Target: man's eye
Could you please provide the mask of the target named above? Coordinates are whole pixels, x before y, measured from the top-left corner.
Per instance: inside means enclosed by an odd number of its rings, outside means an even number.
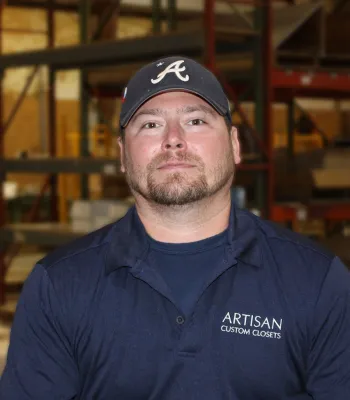
[[[141,127],[143,128],[148,129],[153,129],[159,126],[160,125],[154,122],[150,122],[145,124]]]
[[[206,123],[202,120],[200,119],[195,119],[193,120],[192,120],[188,123],[191,125],[201,125]]]

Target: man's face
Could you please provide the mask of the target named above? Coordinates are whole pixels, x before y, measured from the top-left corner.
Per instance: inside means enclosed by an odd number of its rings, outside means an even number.
[[[189,204],[203,199],[215,194],[224,188],[230,187],[234,175],[235,165],[240,162],[240,150],[235,127],[229,133],[223,117],[218,114],[210,105],[197,96],[184,92],[169,92],[154,97],[139,108],[125,129],[125,140],[120,142],[122,171],[126,173],[127,181],[134,193],[140,195],[149,201],[168,206]]]

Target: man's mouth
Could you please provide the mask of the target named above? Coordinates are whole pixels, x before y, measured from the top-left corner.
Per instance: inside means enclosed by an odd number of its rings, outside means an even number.
[[[192,168],[195,166],[192,164],[186,163],[178,161],[170,161],[172,162],[168,162],[161,164],[158,168],[158,169],[163,170],[182,169],[187,169]]]

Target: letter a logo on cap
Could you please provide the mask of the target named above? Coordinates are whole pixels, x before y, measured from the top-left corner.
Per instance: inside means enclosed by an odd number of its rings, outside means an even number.
[[[157,79],[151,79],[152,84],[156,84],[163,80],[165,76],[169,73],[175,73],[178,79],[182,80],[182,81],[186,82],[190,79],[188,75],[182,76],[181,73],[182,72],[186,70],[185,66],[180,67],[180,66],[184,61],[185,60],[181,60],[174,62],[168,66],[165,70],[157,75]]]

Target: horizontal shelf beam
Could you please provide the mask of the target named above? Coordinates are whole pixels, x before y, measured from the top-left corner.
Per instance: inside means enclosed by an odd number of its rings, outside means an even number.
[[[44,9],[48,8],[47,1],[39,0],[33,0],[29,1],[23,0],[7,0],[6,5],[10,7],[16,7],[33,9]],[[75,13],[78,9],[78,0],[75,5],[73,2],[72,4],[68,4],[64,3],[64,4],[58,2],[54,2],[54,6],[53,7],[55,11],[75,11]]]
[[[6,54],[0,57],[0,69],[13,68],[40,65],[48,65],[56,69],[66,69],[103,66],[132,61],[139,60],[143,61],[148,59],[153,60],[158,57],[173,54],[194,54],[202,52],[204,48],[204,33],[199,31],[189,32],[164,35],[147,36],[142,38],[100,42],[83,45],[64,47],[59,48],[26,52]]]
[[[350,220],[350,202],[337,200],[336,198],[334,201],[329,200],[317,201],[312,201],[308,204],[296,204],[292,205],[281,203],[276,203],[273,207],[273,213],[272,218],[274,221],[281,222],[296,220],[301,220],[301,215],[305,218],[317,218],[338,221]]]
[[[303,71],[297,70],[287,70],[275,69],[272,74],[272,84],[275,89],[315,90],[334,92],[349,93],[350,98],[350,73],[338,72]]]
[[[27,244],[46,246],[61,246],[86,234],[88,232],[78,232],[72,231],[67,225],[67,227],[57,224],[33,224],[32,226],[29,224],[18,225],[18,226],[14,225],[5,226],[0,228],[0,244],[12,243]]]
[[[63,173],[92,174],[119,175],[119,162],[113,158],[57,158],[51,159],[41,158],[35,159],[0,159],[0,172],[11,173],[31,173],[54,174]]]

